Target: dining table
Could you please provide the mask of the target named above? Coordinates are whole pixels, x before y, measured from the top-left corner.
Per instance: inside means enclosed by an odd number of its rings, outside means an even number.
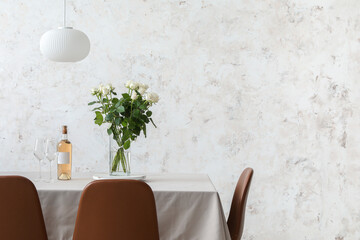
[[[165,174],[146,174],[145,182],[150,186],[154,194],[156,205],[160,239],[163,240],[226,240],[231,239],[219,196],[217,191],[208,175],[204,174]],[[96,181],[92,178],[96,173],[73,173],[72,179],[67,181],[56,180],[52,181],[35,181],[37,174],[32,172],[13,172],[11,173],[0,173],[0,175],[20,175],[29,178],[34,184],[37,190],[42,209],[49,240],[68,240],[72,239],[80,198],[83,190],[89,182]],[[108,204],[116,205],[121,203],[121,199],[115,199]]]

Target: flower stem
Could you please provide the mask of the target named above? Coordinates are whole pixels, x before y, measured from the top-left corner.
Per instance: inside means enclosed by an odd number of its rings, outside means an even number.
[[[124,173],[128,173],[128,164],[125,153],[124,149],[122,147],[117,150],[117,151],[112,164],[112,172],[116,172],[118,169],[120,162]]]

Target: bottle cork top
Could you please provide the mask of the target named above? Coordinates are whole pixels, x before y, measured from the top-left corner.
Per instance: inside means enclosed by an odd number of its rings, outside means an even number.
[[[62,127],[62,134],[67,134],[67,127],[68,126],[64,125]]]

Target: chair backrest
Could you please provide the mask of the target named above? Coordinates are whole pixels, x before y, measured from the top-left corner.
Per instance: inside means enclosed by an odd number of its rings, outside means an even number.
[[[17,240],[23,239],[32,240],[46,240],[47,238],[46,230],[40,203],[37,191],[33,183],[27,178],[19,176],[0,176],[0,239]]]
[[[231,237],[232,240],[240,240],[243,232],[246,204],[247,199],[253,174],[253,169],[247,167],[242,173],[239,179],[234,193],[229,216],[227,222]]]
[[[151,189],[145,182],[134,180],[98,180],[90,183],[86,186],[82,194],[79,205],[73,239],[76,240],[90,240],[94,239],[109,240],[123,239],[130,240],[159,240],[159,236],[158,225],[155,202],[153,193]]]

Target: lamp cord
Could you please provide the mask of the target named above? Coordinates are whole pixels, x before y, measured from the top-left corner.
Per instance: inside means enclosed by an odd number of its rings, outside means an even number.
[[[66,0],[64,0],[64,27],[66,27]]]

